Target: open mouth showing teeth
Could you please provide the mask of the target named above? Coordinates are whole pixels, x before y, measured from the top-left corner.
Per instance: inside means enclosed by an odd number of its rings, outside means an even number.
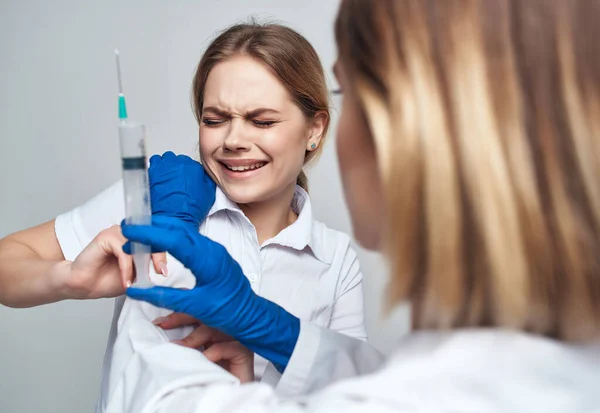
[[[257,163],[252,165],[238,166],[230,166],[224,163],[222,163],[226,168],[232,171],[238,172],[242,172],[259,169],[266,165],[268,163],[266,162],[259,162]]]

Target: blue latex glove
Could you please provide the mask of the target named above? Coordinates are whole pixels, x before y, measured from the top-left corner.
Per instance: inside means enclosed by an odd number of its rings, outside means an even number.
[[[191,315],[207,325],[230,335],[250,349],[270,361],[281,371],[285,368],[297,342],[300,328],[300,320],[276,304],[255,294],[237,262],[232,258],[223,246],[205,237],[178,219],[167,217],[153,216],[153,226],[122,225],[123,235],[131,241],[149,245],[158,250],[166,250],[188,268],[196,276],[196,287],[190,290],[183,290],[165,287],[155,287],[148,289],[127,288],[127,294],[130,298],[146,301],[156,306]]]
[[[206,217],[215,201],[215,195],[216,185],[205,171],[200,163],[184,155],[176,155],[172,152],[165,152],[162,156],[156,155],[150,157],[149,178],[152,215],[175,217],[187,223],[197,230]]]

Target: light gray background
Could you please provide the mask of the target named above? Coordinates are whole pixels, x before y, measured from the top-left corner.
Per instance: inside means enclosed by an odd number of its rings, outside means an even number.
[[[124,86],[131,118],[147,124],[149,153],[161,153],[166,150],[193,155],[197,144],[197,128],[189,103],[190,82],[199,57],[217,31],[251,16],[289,24],[306,36],[320,55],[332,88],[334,84],[331,69],[336,55],[333,28],[337,5],[336,0],[286,1],[157,1],[2,0],[0,7],[0,236],[52,219],[58,214],[76,206],[120,178],[120,169],[117,135],[116,78],[113,53],[115,46],[121,49]],[[112,312],[112,299],[82,302],[69,301],[31,309],[17,310],[0,306],[0,412],[15,413],[46,412],[92,412],[99,384],[100,368]],[[380,256],[358,249],[365,278],[366,308],[369,334],[374,345],[387,352],[407,329],[407,312],[403,308],[386,321],[381,321],[381,295],[385,285],[385,268]],[[310,173],[310,187],[316,216],[331,227],[351,233],[349,217],[343,201],[333,141],[338,111],[334,108],[332,129],[322,160]]]

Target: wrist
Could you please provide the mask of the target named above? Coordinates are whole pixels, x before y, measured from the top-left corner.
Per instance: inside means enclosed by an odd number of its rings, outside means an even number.
[[[247,335],[239,338],[239,341],[258,354],[273,363],[280,372],[284,370],[289,361],[297,343],[300,331],[300,320],[296,317],[278,305],[262,297],[257,297],[257,301],[262,309],[262,311],[257,312],[261,321],[255,324],[262,324],[262,328],[255,330],[253,334]]]
[[[72,261],[66,261],[55,262],[50,271],[50,275],[49,279],[51,291],[56,291],[58,295],[58,300],[73,299],[81,299],[85,297],[86,292],[79,286],[74,283],[75,277],[73,276]]]

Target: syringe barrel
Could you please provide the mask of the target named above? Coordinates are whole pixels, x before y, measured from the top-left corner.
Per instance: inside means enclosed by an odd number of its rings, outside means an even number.
[[[143,124],[137,123],[133,123],[126,121],[121,121],[119,125],[119,132],[121,156],[124,159],[128,159],[146,157],[145,136],[145,128]]]
[[[120,145],[122,162],[124,194],[125,200],[126,223],[136,225],[151,225],[151,212],[145,143],[145,130],[144,125],[121,122],[119,126]],[[147,287],[152,285],[149,278],[150,255],[151,251],[150,247],[142,244],[132,243],[132,250],[136,272],[135,287]]]

